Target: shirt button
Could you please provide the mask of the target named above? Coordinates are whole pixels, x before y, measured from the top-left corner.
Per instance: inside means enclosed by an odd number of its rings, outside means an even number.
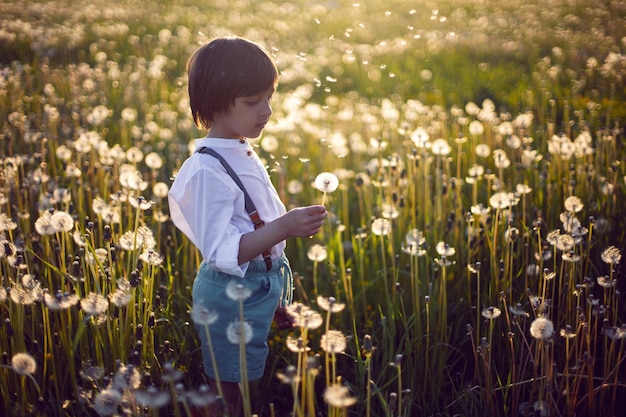
[[[240,143],[242,144],[245,143],[245,139],[241,138],[243,139],[240,139]]]
[[[250,151],[247,151],[247,155],[250,156],[252,155],[252,151],[248,150]]]

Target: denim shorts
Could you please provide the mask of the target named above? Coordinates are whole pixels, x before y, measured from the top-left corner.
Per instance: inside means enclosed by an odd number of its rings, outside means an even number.
[[[194,308],[200,308],[217,315],[217,319],[209,325],[193,322],[201,342],[203,364],[206,375],[215,380],[218,374],[220,381],[231,382],[241,382],[242,378],[240,362],[240,343],[229,341],[228,333],[230,325],[231,330],[240,328],[240,305],[241,301],[230,299],[226,292],[227,285],[232,282],[243,285],[250,290],[250,296],[243,300],[243,321],[247,324],[245,333],[247,338],[251,332],[251,339],[245,345],[246,369],[244,377],[251,382],[263,377],[268,351],[267,339],[276,309],[281,301],[290,300],[292,288],[291,271],[287,258],[273,260],[272,267],[268,272],[264,261],[251,261],[243,278],[212,270],[203,262],[193,283],[192,294]]]

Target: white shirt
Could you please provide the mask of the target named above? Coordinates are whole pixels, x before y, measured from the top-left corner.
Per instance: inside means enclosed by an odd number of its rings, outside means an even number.
[[[243,278],[248,266],[248,262],[238,265],[239,244],[242,235],[254,231],[254,227],[245,208],[244,194],[224,169],[219,160],[213,156],[195,152],[182,165],[170,189],[168,197],[171,217],[174,223],[192,242],[201,252],[205,262],[210,268]],[[271,181],[266,169],[258,156],[247,141],[243,142],[236,139],[203,138],[195,140],[196,149],[205,146],[214,149],[228,162],[239,177],[255,205],[262,220],[267,224],[285,213],[286,209]],[[285,240],[272,247],[271,254],[272,259],[278,259],[285,249]],[[264,257],[260,255],[254,259],[262,261]]]

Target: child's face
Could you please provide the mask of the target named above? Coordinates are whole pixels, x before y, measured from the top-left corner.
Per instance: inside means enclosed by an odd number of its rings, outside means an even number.
[[[259,136],[269,119],[272,113],[270,102],[274,92],[274,86],[256,95],[240,97],[236,98],[234,104],[230,107],[229,112],[216,115],[209,131],[209,136],[215,137],[239,139],[244,138],[255,138]]]

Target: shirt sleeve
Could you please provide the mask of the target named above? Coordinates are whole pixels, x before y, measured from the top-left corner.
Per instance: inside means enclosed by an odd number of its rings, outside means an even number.
[[[238,261],[239,245],[241,236],[250,230],[242,230],[237,225],[247,224],[241,218],[237,219],[245,209],[238,207],[244,205],[243,194],[229,178],[223,172],[219,172],[220,167],[213,169],[200,169],[191,176],[177,184],[178,177],[169,193],[170,214],[175,224],[200,250],[206,263],[213,269],[232,275],[243,277],[247,269],[248,263],[239,265]]]

